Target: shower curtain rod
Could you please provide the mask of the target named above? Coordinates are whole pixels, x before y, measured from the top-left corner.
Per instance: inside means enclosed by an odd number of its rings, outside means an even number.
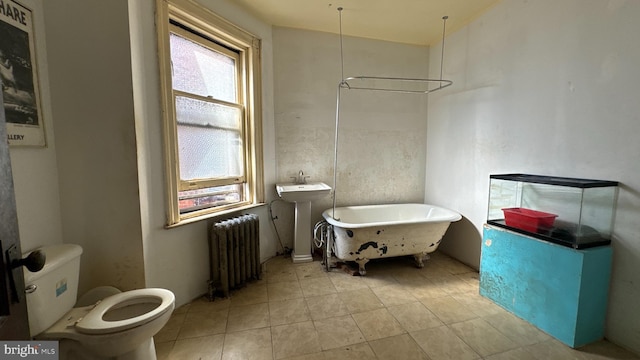
[[[410,78],[389,77],[371,76],[354,76],[345,78],[344,73],[343,37],[342,26],[342,15],[343,7],[338,7],[339,15],[339,25],[341,70],[342,79],[338,87],[354,90],[367,90],[391,92],[402,93],[417,93],[426,94],[437,91],[452,85],[454,83],[450,80],[443,79],[443,68],[444,50],[446,30],[446,21],[449,16],[442,16],[443,26],[440,68],[440,79]],[[393,83],[408,82],[419,83],[427,85],[437,83],[438,86],[432,89],[419,90],[411,89],[399,89],[382,87],[362,86],[358,86],[357,83],[353,85],[348,81],[354,81],[375,80],[385,80],[390,82],[389,84]]]
[[[408,93],[427,94],[447,87],[453,84],[452,80],[438,79],[403,78],[391,77],[367,76],[355,76],[353,77],[349,77],[343,80],[339,85],[341,88],[345,88],[351,90],[365,90],[380,91],[402,93]],[[359,80],[363,81],[370,80],[386,80],[390,82],[390,84],[394,82],[408,82],[429,84],[434,83],[439,83],[438,87],[432,89],[420,90],[398,89],[379,87],[375,87],[357,86],[357,82],[355,85],[349,82],[354,80]]]
[[[440,79],[403,78],[393,77],[369,76],[357,76],[345,78],[344,73],[343,39],[342,26],[342,7],[338,7],[340,23],[340,45],[341,77],[342,79],[338,85],[335,122],[334,166],[333,177],[333,204],[331,217],[335,219],[335,211],[337,199],[337,177],[338,155],[338,141],[340,117],[340,109],[341,89],[379,91],[399,93],[415,93],[426,94],[440,90],[452,85],[453,81],[443,79],[443,70],[444,48],[447,16],[442,16],[443,25],[442,45],[440,67]],[[387,85],[394,83],[408,82],[413,83],[419,83],[428,85],[436,83],[439,85],[432,89],[421,90],[409,89],[398,89],[383,87],[357,86],[358,81],[387,81]]]

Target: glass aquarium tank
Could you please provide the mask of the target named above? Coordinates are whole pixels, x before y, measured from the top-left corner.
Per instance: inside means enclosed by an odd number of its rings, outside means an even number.
[[[490,185],[487,223],[538,238],[578,249],[610,244],[618,192],[618,182],[614,181],[583,179],[521,174],[504,174],[500,175],[490,175]]]

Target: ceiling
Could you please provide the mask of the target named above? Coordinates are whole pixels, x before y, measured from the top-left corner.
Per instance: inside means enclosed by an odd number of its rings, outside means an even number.
[[[232,0],[266,22],[275,26],[287,27],[334,33],[340,33],[340,14],[342,18],[342,31],[344,35],[420,45],[433,45],[442,39],[443,25],[443,16],[449,17],[446,23],[446,34],[452,33],[464,26],[501,0],[334,0],[284,0]],[[337,7],[343,7],[341,14]]]

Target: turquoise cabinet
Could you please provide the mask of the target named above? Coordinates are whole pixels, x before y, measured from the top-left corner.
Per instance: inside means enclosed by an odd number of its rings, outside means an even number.
[[[499,305],[571,347],[576,348],[603,338],[611,270],[612,250],[609,245],[579,250],[556,244],[518,233],[499,227],[485,225],[484,229],[480,269],[480,294],[490,299]]]

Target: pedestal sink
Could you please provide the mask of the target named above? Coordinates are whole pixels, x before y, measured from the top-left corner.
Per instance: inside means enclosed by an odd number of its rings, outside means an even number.
[[[310,262],[313,261],[311,251],[311,235],[312,231],[311,222],[311,202],[322,198],[330,194],[331,187],[324,183],[320,182],[314,182],[310,183],[300,184],[292,183],[276,184],[276,189],[278,194],[283,200],[295,203],[295,220],[294,243],[294,249],[292,253],[292,259],[294,263]]]

